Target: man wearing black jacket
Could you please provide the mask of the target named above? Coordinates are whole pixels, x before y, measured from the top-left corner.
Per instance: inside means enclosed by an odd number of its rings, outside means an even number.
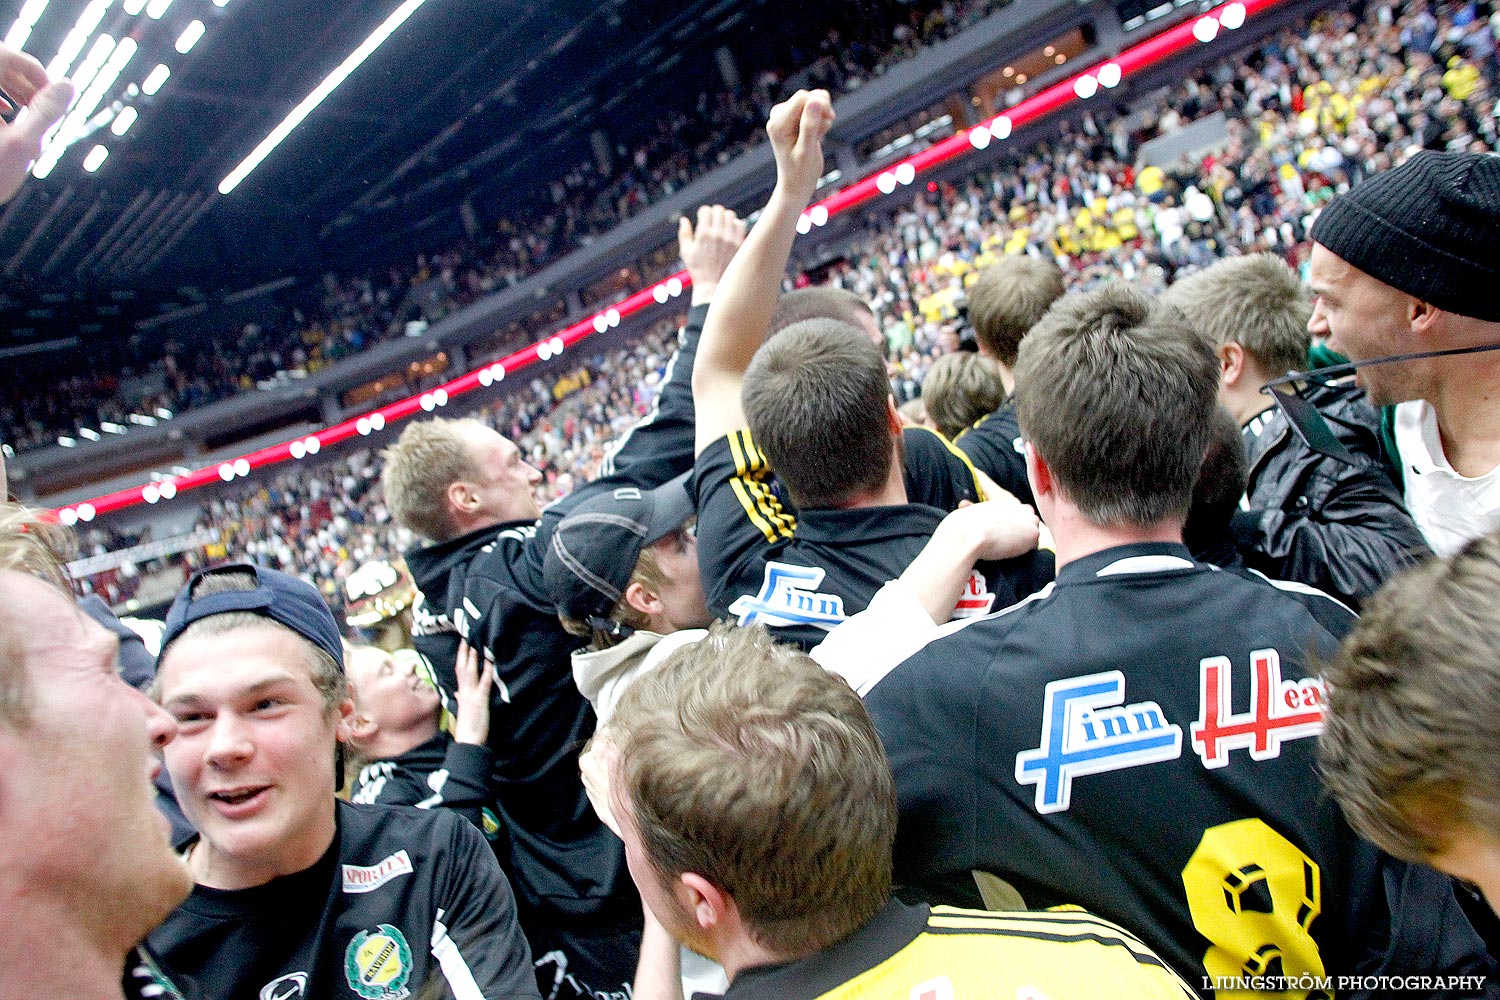
[[[1377,431],[1379,417],[1355,385],[1314,385],[1303,390],[1350,456],[1348,461],[1318,452],[1300,437],[1261,387],[1277,375],[1305,367],[1309,343],[1307,321],[1313,309],[1308,293],[1280,257],[1268,253],[1223,260],[1174,284],[1162,299],[1182,310],[1219,356],[1220,400],[1241,425],[1247,451],[1248,477],[1244,506],[1231,521],[1236,544],[1247,565],[1272,577],[1311,585],[1356,608],[1396,571],[1430,552],[1383,465]]]
[[[721,272],[745,233],[735,214],[716,206],[700,210],[696,229],[685,222],[679,240],[695,287],[682,347],[671,365],[656,406],[612,455],[611,472],[541,512],[530,490],[541,477],[512,442],[477,421],[430,420],[410,425],[386,455],[382,480],[394,518],[432,543],[411,549],[406,560],[436,622],[449,624],[451,634],[417,623],[416,646],[429,658],[446,701],[458,692],[455,664],[458,637],[482,652],[482,668],[493,674],[489,744],[495,761],[491,777],[511,878],[545,995],[626,994],[638,953],[642,909],[626,868],[621,844],[590,808],[579,774],[577,756],[596,726],[594,714],[572,680],[571,655],[585,641],[564,631],[542,577],[544,559],[554,527],[576,504],[602,490],[626,486],[648,489],[688,469],[693,457],[693,415],[690,383],[698,331]]]

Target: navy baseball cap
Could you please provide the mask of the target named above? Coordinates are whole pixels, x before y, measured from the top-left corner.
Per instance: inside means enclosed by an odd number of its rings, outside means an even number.
[[[161,644],[162,653],[192,623],[215,615],[232,612],[248,612],[264,617],[293,630],[329,655],[343,669],[343,650],[340,632],[333,614],[315,587],[298,578],[270,568],[244,563],[217,567],[197,572],[177,596],[168,612]],[[248,573],[254,576],[256,586],[250,590],[221,592],[193,598],[191,594],[199,581],[208,576],[231,572]]]
[[[543,575],[545,586],[560,615],[583,622],[606,618],[621,597],[643,549],[680,528],[696,513],[686,491],[686,473],[652,490],[623,487],[605,490],[581,503],[557,525],[545,557]]]

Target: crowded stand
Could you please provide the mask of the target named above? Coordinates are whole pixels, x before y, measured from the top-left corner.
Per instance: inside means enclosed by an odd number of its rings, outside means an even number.
[[[834,25],[825,41],[655,129],[614,180],[585,167],[559,180],[488,254],[465,246],[369,280],[324,280],[321,311],[280,332],[220,344],[217,376],[170,369],[162,406],[325,363],[477,300],[620,221],[764,134],[776,178],[752,225],[720,204],[678,221],[691,302],[436,415],[415,414],[380,437],[178,501],[175,517],[64,526],[54,512],[0,505],[0,790],[0,833],[21,857],[0,871],[0,960],[55,956],[31,981],[0,970],[0,996],[482,998],[963,998],[1500,997],[1500,673],[1493,655],[1500,561],[1500,311],[1493,240],[1500,227],[1500,10],[1477,0],[1371,0],[1315,11],[1129,102],[1065,112],[1027,144],[863,207],[832,243],[797,242],[824,180],[838,94],[1004,4],[879,4],[881,21]],[[59,91],[36,62],[0,47],[5,94],[33,110],[0,137],[33,157]],[[110,824],[73,802],[59,824],[44,807],[68,781],[102,791]],[[156,666],[112,683],[139,634]],[[119,386],[77,376],[75,388],[118,407]]]
[[[798,38],[792,49],[769,55],[766,65],[744,67],[753,84],[745,94],[730,89],[702,93],[680,109],[653,118],[644,136],[619,136],[612,174],[590,158],[537,190],[519,195],[519,204],[492,225],[492,233],[451,248],[425,252],[370,274],[344,276],[329,274],[284,307],[272,324],[252,323],[184,341],[135,342],[77,356],[78,370],[58,383],[42,368],[35,373],[38,382],[12,383],[0,392],[0,423],[5,441],[18,451],[55,444],[57,436],[75,434],[79,426],[128,423],[130,414],[178,413],[242,393],[291,372],[309,374],[409,330],[411,324],[428,325],[500,288],[514,285],[762,140],[764,116],[789,86],[817,85],[835,93],[848,92],[926,47],[950,37],[1009,0],[886,2],[855,16],[834,6],[818,12],[827,34],[809,53]]]

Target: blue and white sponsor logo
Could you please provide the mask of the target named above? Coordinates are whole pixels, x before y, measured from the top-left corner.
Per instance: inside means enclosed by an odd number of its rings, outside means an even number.
[[[1072,779],[1076,776],[1124,769],[1178,758],[1181,753],[1182,731],[1179,725],[1168,723],[1159,705],[1153,701],[1124,705],[1124,674],[1119,670],[1054,681],[1046,685],[1040,747],[1016,755],[1015,777],[1019,783],[1036,785],[1036,810],[1044,814],[1068,810],[1070,803]]]
[[[799,566],[772,561],[766,564],[762,586],[757,596],[740,596],[729,608],[730,612],[737,615],[741,625],[756,623],[771,626],[811,625],[831,629],[846,619],[841,597],[835,594],[820,593],[815,590],[827,573],[823,568]]]

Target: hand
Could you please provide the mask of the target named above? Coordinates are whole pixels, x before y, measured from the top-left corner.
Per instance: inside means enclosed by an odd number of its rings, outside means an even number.
[[[696,305],[710,301],[729,262],[746,237],[746,225],[733,210],[716,205],[698,207],[696,230],[686,215],[679,221],[679,245],[681,256],[692,281],[692,303]]]
[[[482,664],[479,651],[461,642],[456,662],[457,689],[454,737],[456,742],[483,746],[487,742],[490,718],[490,692],[493,682],[493,671]]]
[[[833,123],[835,116],[829,95],[824,89],[798,92],[772,110],[767,127],[778,170],[777,186],[790,198],[803,206],[811,199],[823,170],[822,140]]]
[[[976,544],[976,560],[1001,560],[1021,555],[1037,548],[1041,524],[1039,517],[1031,506],[1022,503],[1010,493],[1001,489],[997,497],[978,504],[962,503],[959,508],[946,516],[942,524],[959,538],[968,539]]]
[[[40,153],[43,134],[65,114],[73,96],[73,85],[66,80],[50,81],[41,63],[35,58],[0,45],[0,86],[24,110],[12,124],[0,123],[0,204],[11,199],[23,183],[29,166]]]

